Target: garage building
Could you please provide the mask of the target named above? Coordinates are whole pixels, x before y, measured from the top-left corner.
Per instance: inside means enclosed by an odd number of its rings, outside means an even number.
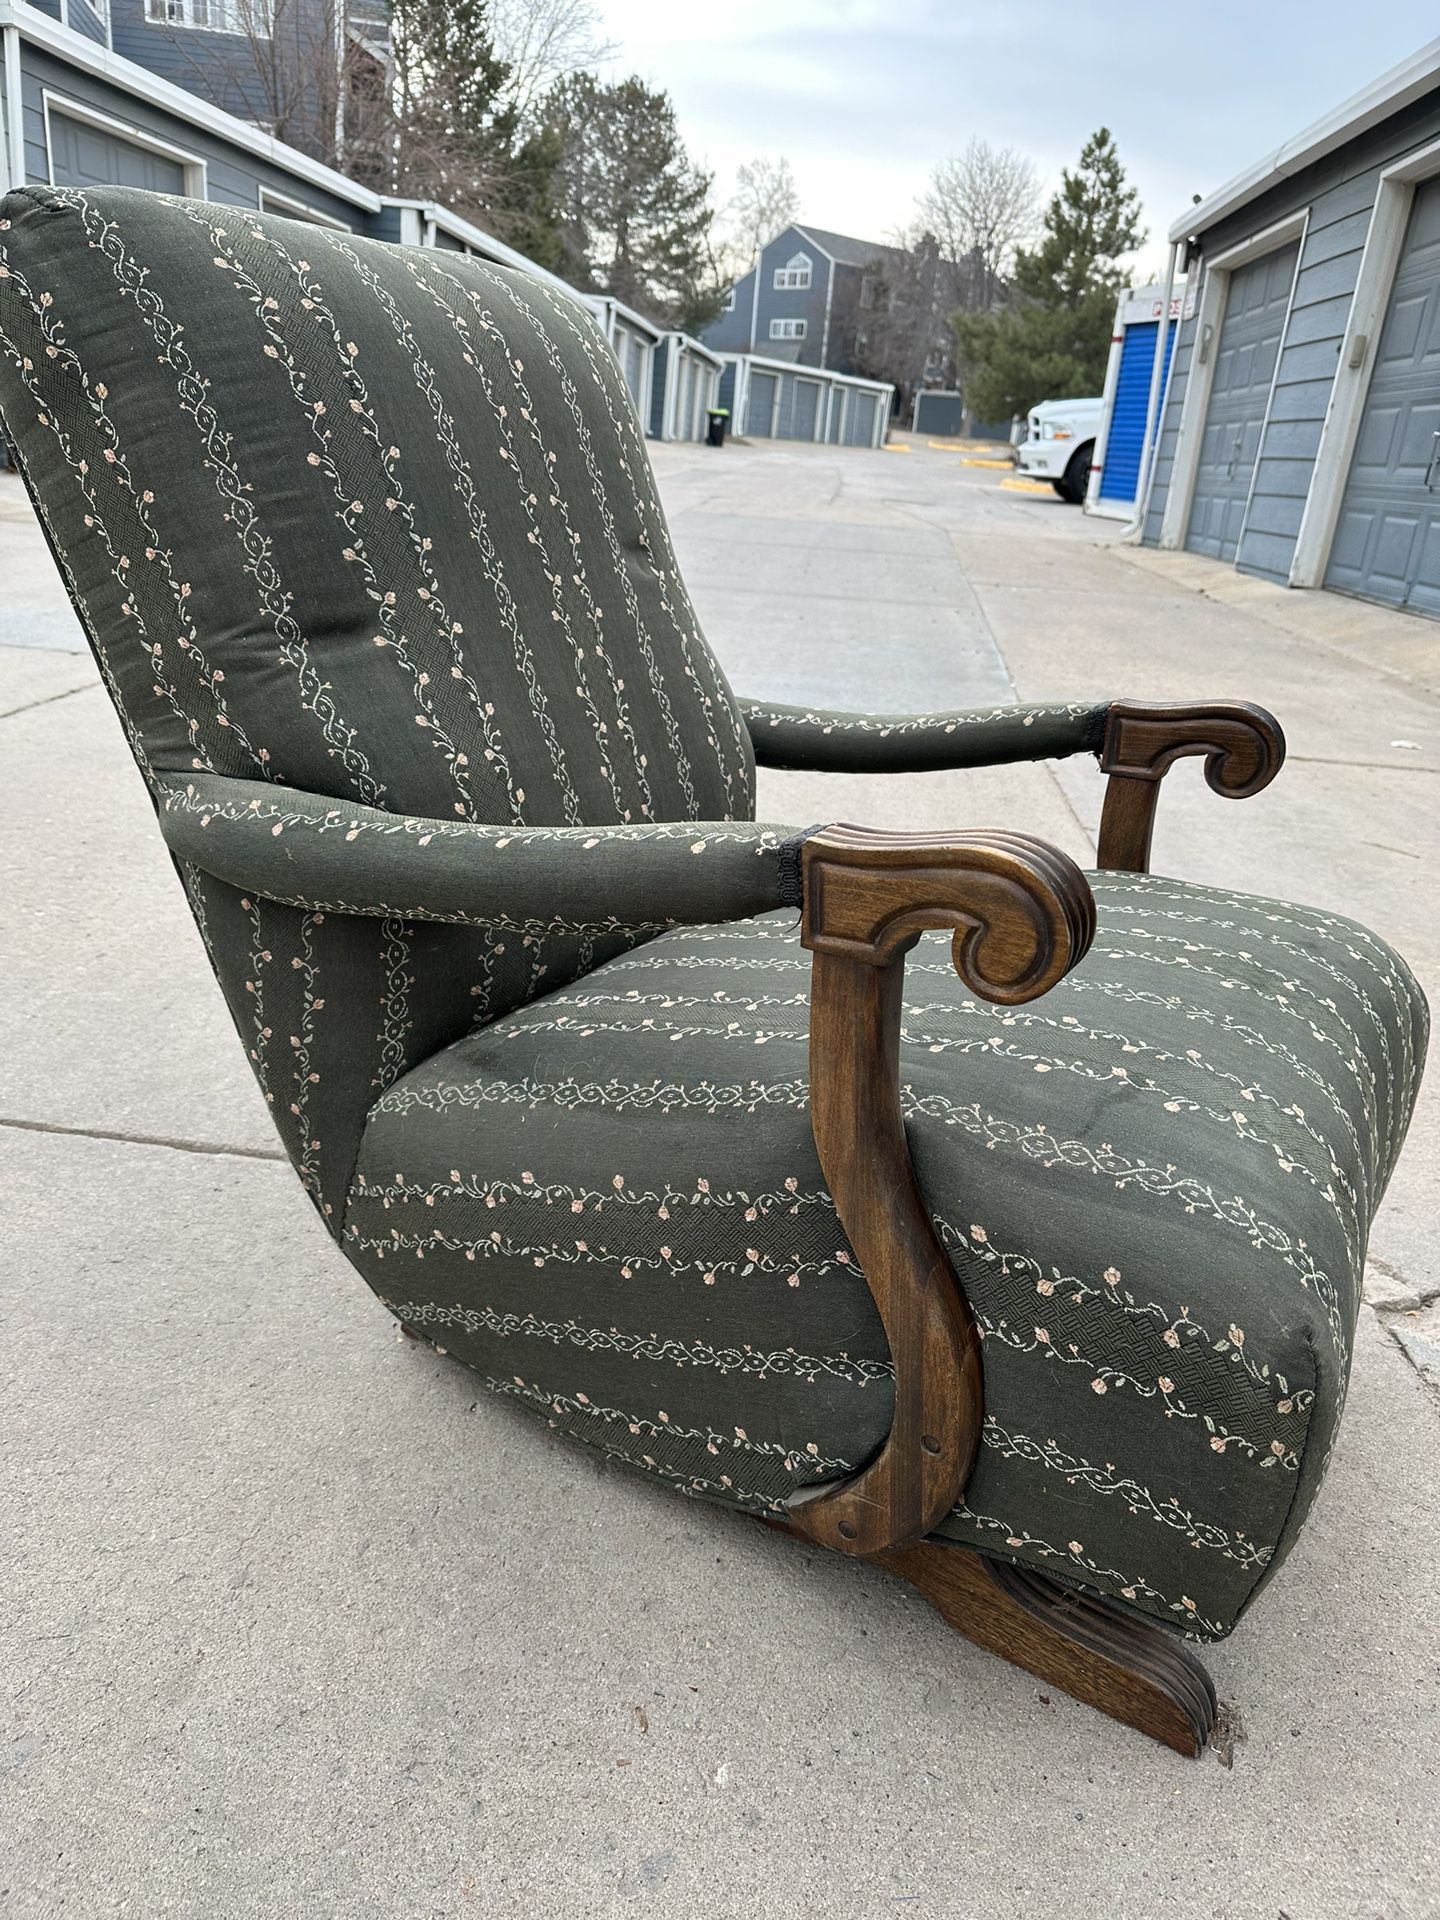
[[[1440,615],[1440,42],[1439,38],[1192,209],[1170,231],[1190,288],[1162,409],[1144,522],[1145,543],[1205,555],[1225,565],[1299,588],[1327,587],[1423,614]]]
[[[721,356],[723,368],[719,385],[719,405],[729,411],[732,432],[747,438],[773,438],[866,447],[883,446],[894,398],[894,386],[759,356],[744,354]]]

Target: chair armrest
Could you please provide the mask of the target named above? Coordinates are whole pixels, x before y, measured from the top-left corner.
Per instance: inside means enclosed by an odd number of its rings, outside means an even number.
[[[787,1507],[788,1525],[818,1542],[853,1554],[872,1555],[924,1536],[959,1499],[978,1445],[983,1398],[978,1333],[916,1181],[908,1150],[900,1094],[900,1035],[904,956],[925,928],[952,929],[955,970],[973,994],[1008,1005],[1040,996],[1082,958],[1095,934],[1095,908],[1088,882],[1067,856],[1035,839],[996,832],[919,837],[836,825],[807,838],[801,852],[804,889],[802,943],[812,951],[810,1078],[812,1127],[827,1184],[885,1326],[895,1370],[895,1421],[881,1451],[852,1478],[795,1495]]]
[[[759,764],[779,769],[860,773],[895,773],[945,770],[1060,757],[1099,749],[1110,709],[1108,703],[1053,704],[1003,707],[919,715],[864,714],[821,710],[743,700],[739,702]]]
[[[1266,787],[1284,763],[1286,744],[1280,725],[1265,709],[1246,703],[1160,705],[1118,701],[1109,708],[1099,756],[1100,769],[1109,776],[1102,816],[1096,864],[1103,870],[1147,872],[1160,781],[1178,758],[1204,754],[1206,781],[1215,793],[1231,798],[1247,798]]]
[[[671,822],[601,827],[519,827],[436,820],[389,812],[281,786],[199,772],[160,776],[156,795],[161,829],[174,857],[251,894],[310,910],[476,925],[534,935],[553,933],[659,932],[670,926],[740,919],[800,902],[799,838],[789,830],[743,822]]]

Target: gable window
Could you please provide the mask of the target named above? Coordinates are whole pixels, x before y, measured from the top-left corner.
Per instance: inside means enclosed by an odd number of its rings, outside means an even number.
[[[812,284],[812,263],[810,257],[803,253],[796,253],[785,266],[775,268],[773,276],[773,285],[776,290],[807,290]]]
[[[736,290],[732,288],[726,293],[722,306],[722,311],[731,312],[735,310],[736,304]]]
[[[146,0],[145,12],[148,22],[176,27],[268,38],[271,34],[272,16],[272,0]]]
[[[806,319],[774,318],[769,322],[769,337],[773,340],[804,340],[807,334],[807,323]]]

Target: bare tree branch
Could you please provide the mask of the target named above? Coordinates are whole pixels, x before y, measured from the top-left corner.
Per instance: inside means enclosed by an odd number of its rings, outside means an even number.
[[[528,126],[542,97],[561,81],[578,72],[592,69],[616,51],[617,42],[604,38],[600,31],[600,10],[595,0],[491,0],[489,14],[496,54],[509,67],[508,92],[522,124]]]
[[[956,307],[984,310],[994,304],[1019,248],[1032,238],[1039,224],[1039,177],[1032,162],[1013,148],[997,149],[977,137],[960,153],[946,157],[933,170],[929,185],[916,202],[921,222],[937,236],[943,256],[955,264],[973,263],[954,289]]]
[[[722,286],[727,286],[747,273],[762,247],[799,216],[800,198],[788,158],[759,156],[737,168],[736,190],[723,209],[713,244],[717,271]]]

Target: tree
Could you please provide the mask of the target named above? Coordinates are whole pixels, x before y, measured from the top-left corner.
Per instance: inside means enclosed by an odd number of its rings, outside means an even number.
[[[722,295],[709,250],[711,177],[694,166],[680,139],[672,100],[635,77],[607,85],[588,72],[564,80],[547,98],[543,124],[560,151],[555,173],[555,209],[559,234],[560,271],[577,286],[610,293],[657,320],[694,332],[716,315]]]
[[[726,287],[747,273],[764,245],[798,218],[801,200],[788,159],[759,156],[737,168],[735,192],[724,208],[716,252],[716,273]]]
[[[509,70],[509,93],[523,127],[530,128],[538,117],[542,100],[557,84],[576,73],[594,68],[615,50],[615,43],[604,39],[599,32],[599,9],[593,0],[490,0],[491,28],[496,51]]]
[[[841,339],[852,324],[854,328],[854,370],[865,377],[889,381],[896,387],[900,413],[904,414],[915,391],[926,384],[943,383],[953,371],[953,336],[950,323],[955,277],[936,235],[924,229],[898,232],[894,244],[878,250],[866,265],[854,312],[846,302],[832,320],[832,339]]]
[[[983,311],[995,304],[1019,246],[1032,237],[1039,220],[1039,183],[1033,163],[1013,148],[997,149],[975,137],[961,153],[949,156],[935,166],[928,186],[916,202],[922,224],[937,237],[943,258],[968,270],[956,275],[954,306]]]
[[[329,165],[344,166],[344,111],[352,81],[375,62],[373,50],[359,37],[345,33],[345,0],[228,0],[226,34],[197,36],[190,29],[147,20],[147,29],[167,35],[187,87],[227,111],[262,124],[284,142]]]
[[[1046,210],[1039,245],[1016,255],[1009,306],[1001,311],[958,313],[954,323],[968,411],[978,418],[999,421],[1045,400],[1098,393],[1103,383],[1116,296],[1124,277],[1121,261],[1144,243],[1138,194],[1128,185],[1110,131],[1102,127],[1084,146],[1076,170],[1063,173],[1060,187]]]

